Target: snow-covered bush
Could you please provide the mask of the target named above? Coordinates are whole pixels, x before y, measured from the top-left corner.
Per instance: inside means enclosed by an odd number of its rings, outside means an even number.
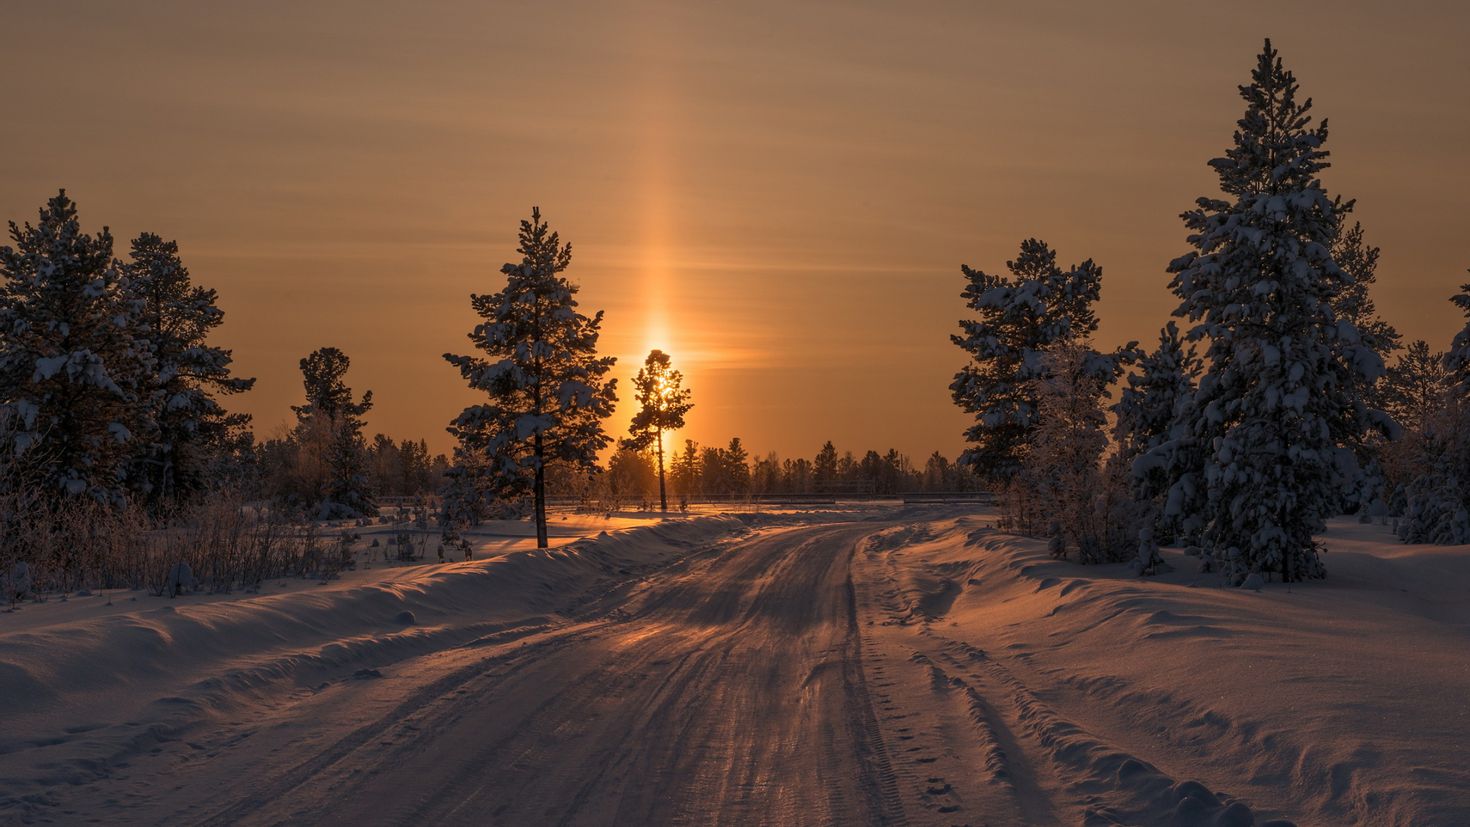
[[[1022,469],[1008,491],[1007,518],[1023,530],[1045,522],[1053,553],[1061,557],[1074,547],[1081,563],[1122,562],[1137,553],[1133,542],[1138,528],[1128,492],[1104,474],[1101,460],[1108,444],[1103,403],[1109,384],[1122,368],[1118,356],[1102,355],[1083,343],[1063,343],[1041,357],[1043,376],[1032,380],[1030,390],[1036,401],[1038,418],[1022,461]]]

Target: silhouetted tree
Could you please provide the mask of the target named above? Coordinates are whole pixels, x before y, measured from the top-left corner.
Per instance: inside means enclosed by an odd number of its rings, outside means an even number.
[[[345,375],[350,366],[350,359],[336,347],[323,347],[300,360],[306,403],[292,408],[298,419],[292,435],[296,448],[297,483],[292,497],[302,505],[316,510],[321,518],[371,513],[376,508],[367,466],[367,448],[363,435],[364,417],[373,406],[372,391],[365,391],[360,401],[354,401],[354,392],[345,382]]]
[[[702,493],[702,468],[700,447],[693,439],[686,439],[682,452],[676,453],[671,462],[671,472],[675,489],[678,493],[681,501],[685,506]]]
[[[132,306],[132,332],[136,349],[146,360],[148,367],[139,398],[140,417],[129,484],[155,506],[187,496],[206,487],[210,471],[221,457],[237,452],[250,416],[225,412],[215,395],[247,392],[256,380],[231,375],[232,352],[209,344],[208,337],[224,320],[214,290],[193,284],[175,243],[145,232],[132,241],[130,259],[122,269],[121,295]]]
[[[445,359],[458,368],[470,387],[488,394],[490,403],[467,406],[448,428],[466,449],[486,456],[486,470],[494,476],[493,490],[503,498],[532,495],[538,547],[547,548],[545,473],[547,462],[567,463],[591,469],[610,440],[603,428],[603,420],[613,412],[616,402],[616,380],[605,378],[616,358],[597,356],[602,311],[589,318],[577,310],[577,286],[561,275],[570,265],[572,252],[533,207],[531,221],[521,221],[517,251],[523,260],[501,267],[507,284],[497,293],[471,295],[471,305],[482,320],[467,337],[486,357],[445,354]]]
[[[818,452],[812,466],[812,481],[817,491],[832,491],[837,477],[837,455],[835,447],[831,441],[827,441]]]
[[[686,413],[693,407],[691,391],[682,387],[682,375],[680,371],[672,369],[670,356],[657,348],[647,355],[644,365],[634,379],[635,399],[639,407],[629,426],[631,437],[624,441],[624,445],[635,450],[654,449],[658,471],[660,511],[667,512],[663,433],[667,430],[676,430],[684,426]]]

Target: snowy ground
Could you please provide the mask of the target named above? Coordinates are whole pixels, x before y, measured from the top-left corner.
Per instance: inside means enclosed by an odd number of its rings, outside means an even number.
[[[363,568],[325,586],[295,581],[254,596],[163,598],[113,594],[31,606],[0,617],[0,821],[76,823],[607,824],[1076,824],[1470,824],[1470,548],[1397,547],[1385,528],[1341,522],[1329,531],[1329,582],[1257,592],[1218,589],[1177,553],[1175,574],[1139,581],[1119,567],[1083,567],[1048,559],[1043,544],[994,533],[987,517],[949,506],[607,521],[569,516],[558,528],[559,547],[541,553],[492,529],[473,562]]]

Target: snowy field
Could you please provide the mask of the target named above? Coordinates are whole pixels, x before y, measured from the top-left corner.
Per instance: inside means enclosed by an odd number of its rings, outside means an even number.
[[[0,617],[0,822],[174,824],[825,824],[1414,824],[1470,824],[1470,547],[1397,546],[1386,527],[1336,521],[1327,533],[1329,581],[1254,591],[1222,589],[1181,553],[1165,550],[1172,574],[1138,580],[1122,566],[1082,566],[1050,559],[1043,543],[994,532],[990,515],[942,506],[610,519],[556,515],[551,550],[535,551],[525,523],[487,526],[471,562],[361,565],[338,581],[273,581],[258,595],[155,597],[142,592],[54,599]]]

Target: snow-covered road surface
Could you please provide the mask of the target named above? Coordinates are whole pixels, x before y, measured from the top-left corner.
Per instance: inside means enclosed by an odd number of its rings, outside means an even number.
[[[287,821],[351,824],[663,824],[897,823],[903,814],[891,761],[883,748],[863,667],[849,580],[852,548],[868,528],[845,526],[776,531],[704,553],[580,612],[586,618],[534,636],[459,653],[405,695],[407,703],[358,723],[345,738],[276,756],[228,794],[206,821],[222,824]]]
[[[1264,825],[1285,817],[1302,824],[1450,824],[1467,812],[1466,771],[1457,756],[1470,727],[1463,717],[1465,617],[1451,582],[1468,572],[1462,551],[1412,558],[1355,551],[1333,558],[1338,584],[1254,593],[1208,588],[1192,574],[1137,581],[1119,567],[1082,567],[1047,559],[1043,543],[997,534],[980,518],[941,507],[771,519],[700,518],[614,533],[565,547],[408,574],[383,584],[157,609],[0,637],[0,663],[55,651],[52,667],[0,671],[0,689],[37,685],[96,661],[116,683],[37,693],[3,714],[13,730],[0,741],[0,821],[165,824],[1091,824]],[[137,658],[108,661],[106,647],[135,634],[165,641]],[[408,628],[392,620],[405,605],[418,616]]]

